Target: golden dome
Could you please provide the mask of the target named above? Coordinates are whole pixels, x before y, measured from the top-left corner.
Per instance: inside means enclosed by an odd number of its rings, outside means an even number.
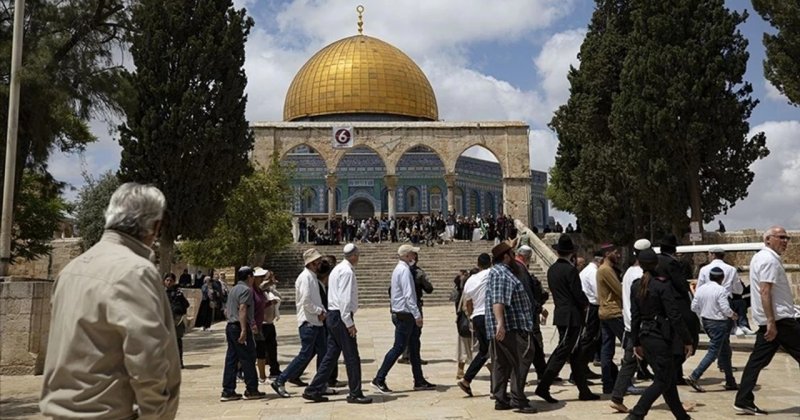
[[[287,93],[284,108],[284,120],[289,121],[330,114],[386,114],[426,120],[438,120],[437,104],[432,87],[423,72],[410,58],[397,48],[381,40],[363,35],[356,35],[332,43],[315,54],[299,71],[292,82]]]

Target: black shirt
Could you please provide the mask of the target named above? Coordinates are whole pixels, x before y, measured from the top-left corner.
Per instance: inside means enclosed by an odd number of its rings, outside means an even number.
[[[649,271],[650,279],[647,285],[647,295],[639,296],[642,285],[642,279],[635,280],[631,288],[631,335],[635,346],[639,346],[641,335],[660,337],[667,341],[675,343],[673,350],[680,354],[683,344],[692,344],[692,339],[687,329],[676,301],[676,295],[672,285],[667,278]]]

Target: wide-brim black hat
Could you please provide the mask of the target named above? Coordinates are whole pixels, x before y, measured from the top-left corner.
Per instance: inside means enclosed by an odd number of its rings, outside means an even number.
[[[558,252],[565,253],[570,253],[575,252],[575,246],[571,238],[568,234],[562,234],[559,238],[557,244],[553,245],[553,249]]]
[[[666,234],[661,240],[659,244],[661,248],[665,250],[674,252],[679,244],[675,235],[673,234]]]

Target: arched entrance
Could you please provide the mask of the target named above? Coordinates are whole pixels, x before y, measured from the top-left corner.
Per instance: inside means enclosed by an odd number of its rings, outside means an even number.
[[[365,219],[373,217],[375,214],[374,205],[367,199],[363,198],[359,198],[352,201],[349,207],[348,211],[348,215],[354,219],[357,220]]]

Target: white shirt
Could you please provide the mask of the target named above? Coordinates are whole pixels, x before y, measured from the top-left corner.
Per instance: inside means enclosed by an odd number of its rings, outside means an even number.
[[[328,283],[329,287],[328,292],[328,306],[329,310],[339,310],[341,313],[341,319],[348,328],[354,325],[353,316],[358,308],[358,287],[352,264],[346,258],[334,267],[329,276]]]
[[[307,268],[305,268],[298,277],[295,284],[297,316],[298,326],[300,326],[305,322],[315,326],[322,326],[323,322],[317,316],[325,312],[325,308],[322,301],[319,289],[319,283],[316,274],[311,271]]]
[[[391,282],[391,312],[400,312],[411,313],[415,319],[421,319],[421,314],[416,302],[416,298],[415,283],[408,264],[404,261],[400,260],[392,273]]]
[[[639,266],[632,266],[628,268],[623,276],[622,285],[623,316],[625,331],[630,332],[631,330],[631,287],[633,282],[643,276],[643,269]]]
[[[692,311],[698,314],[701,318],[715,320],[727,320],[733,313],[728,302],[729,295],[727,290],[722,286],[713,281],[709,281],[701,287],[698,287],[691,304]]]
[[[794,306],[792,292],[779,255],[772,249],[765,247],[753,256],[750,264],[751,305],[753,318],[759,326],[766,326],[767,318],[763,308],[760,293],[761,283],[772,283],[771,295],[775,320],[790,318],[800,318],[800,310]]]
[[[595,262],[590,262],[579,274],[583,291],[591,305],[598,305],[597,300],[597,284],[596,277],[598,266]]]
[[[489,277],[490,269],[485,269],[469,277],[464,286],[464,290],[463,292],[465,301],[470,300],[473,302],[473,311],[471,318],[485,315],[485,295]]]
[[[726,289],[730,296],[733,294],[741,295],[743,292],[743,286],[739,278],[736,268],[719,259],[715,259],[700,269],[697,282],[696,289],[698,289],[703,285],[710,282],[710,272],[712,268],[719,267],[724,272],[724,278],[721,286]]]

